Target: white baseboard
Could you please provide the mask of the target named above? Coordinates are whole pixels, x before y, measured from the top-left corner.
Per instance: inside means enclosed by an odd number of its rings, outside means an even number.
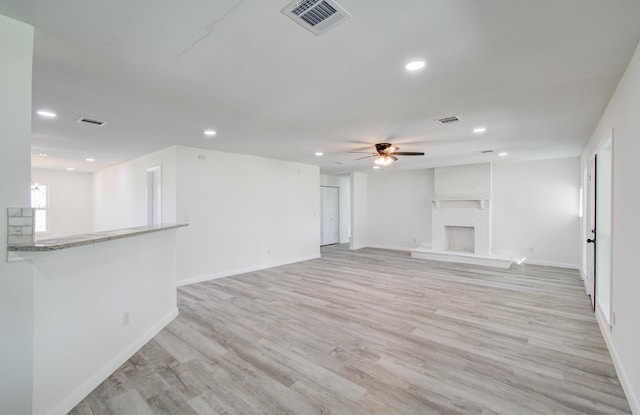
[[[280,261],[263,264],[221,272],[213,274],[202,275],[184,279],[177,281],[177,286],[184,286],[207,281],[256,271],[290,264],[320,258],[319,254],[304,257],[288,259]]]
[[[368,247],[365,245],[354,245],[349,247],[350,250],[357,250],[362,249]]]
[[[601,307],[596,307],[596,318],[602,334],[614,364],[615,369],[628,401],[632,412],[635,415],[640,415],[640,396],[637,395],[638,391],[633,388],[627,376],[622,363],[613,342],[611,335],[611,328],[600,308]]]
[[[165,327],[179,314],[178,309],[174,308],[145,332],[126,347],[99,370],[54,407],[47,412],[48,415],[66,414],[70,411],[115,371]]]

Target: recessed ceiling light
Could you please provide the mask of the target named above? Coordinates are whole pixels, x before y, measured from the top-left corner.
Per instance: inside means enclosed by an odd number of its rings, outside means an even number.
[[[376,169],[376,170],[380,169],[380,166],[376,165],[372,167],[374,168],[372,169]]]
[[[47,110],[38,110],[37,113],[40,116],[44,118],[54,118],[58,115],[57,114],[51,111]]]
[[[323,156],[323,152],[315,152],[315,156],[319,156],[317,157]]]
[[[505,152],[501,152],[497,155],[500,157],[503,157],[508,156],[509,153]]]
[[[86,158],[85,160],[88,162],[95,162],[95,159],[93,158]]]
[[[484,127],[477,127],[473,129],[473,133],[480,134],[486,132],[486,128]]]
[[[46,153],[31,153],[31,156],[42,157],[46,157],[49,155]]]
[[[424,61],[418,60],[417,61],[413,61],[408,63],[405,65],[405,69],[409,71],[416,71],[421,69],[425,67],[426,63]]]
[[[68,171],[73,171],[76,169],[73,167],[69,167],[65,169]]]
[[[211,137],[216,135],[218,133],[214,130],[210,129],[204,131],[204,135],[207,136]]]

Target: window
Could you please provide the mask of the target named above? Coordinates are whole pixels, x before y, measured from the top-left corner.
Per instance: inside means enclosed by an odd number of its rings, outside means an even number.
[[[35,209],[34,213],[35,227],[35,233],[47,232],[47,215],[48,199],[47,186],[43,185],[37,185],[37,184],[31,187],[31,207]]]

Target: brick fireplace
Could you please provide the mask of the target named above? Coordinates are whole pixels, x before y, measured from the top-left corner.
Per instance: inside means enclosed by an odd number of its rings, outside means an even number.
[[[492,256],[492,223],[493,201],[493,165],[490,163],[434,168],[434,198],[431,202],[432,234],[431,248],[422,246],[412,251],[412,256],[418,258],[481,264],[504,267],[510,266],[510,261],[505,262]]]

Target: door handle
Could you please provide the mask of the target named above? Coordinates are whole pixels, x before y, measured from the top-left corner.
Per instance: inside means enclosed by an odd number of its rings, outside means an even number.
[[[586,241],[587,243],[591,243],[595,244],[596,240],[595,242],[595,239],[587,239]]]

